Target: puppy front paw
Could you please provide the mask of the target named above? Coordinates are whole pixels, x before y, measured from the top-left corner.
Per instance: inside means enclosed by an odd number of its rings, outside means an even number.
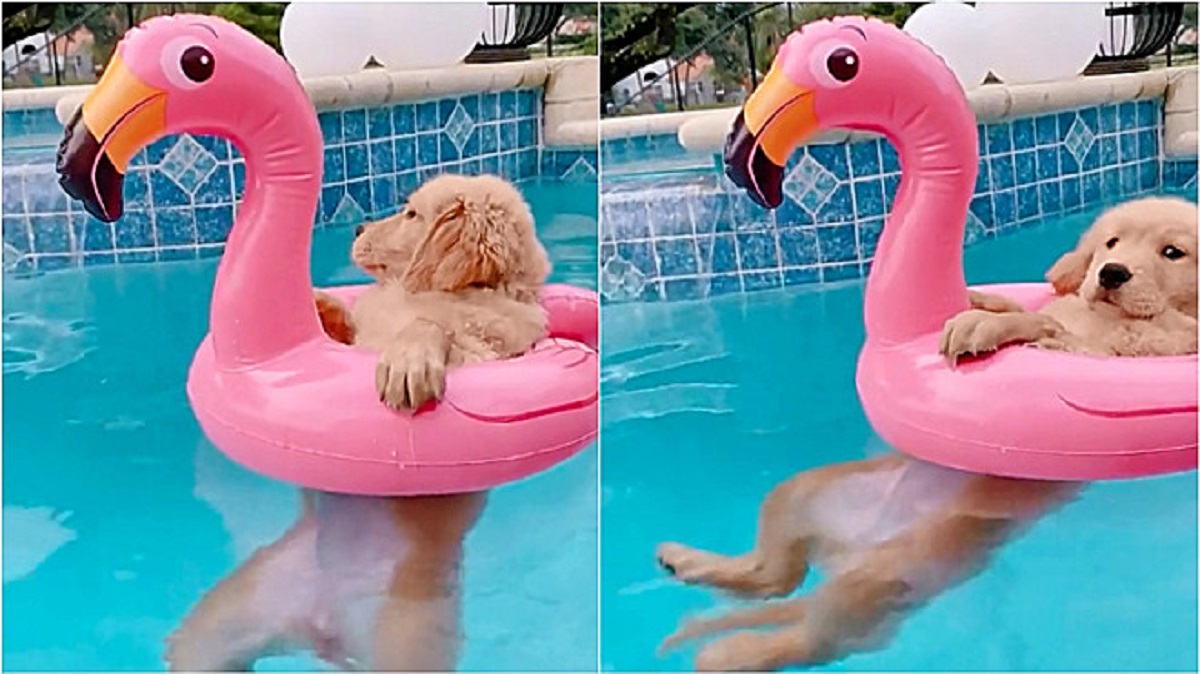
[[[353,344],[356,331],[350,312],[337,298],[323,291],[315,290],[314,297],[319,319],[324,331],[331,339],[347,345]]]
[[[444,395],[447,371],[445,349],[424,340],[400,340],[382,353],[376,367],[376,390],[381,400],[392,409],[414,411],[431,400],[440,399]]]
[[[979,354],[996,350],[1002,342],[1005,325],[1001,318],[1002,314],[997,314],[984,310],[976,309],[963,312],[950,319],[944,326],[938,352],[952,365],[963,356]]]

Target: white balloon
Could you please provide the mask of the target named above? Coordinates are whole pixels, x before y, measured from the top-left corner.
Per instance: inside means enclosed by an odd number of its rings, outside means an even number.
[[[301,77],[311,77],[352,74],[361,70],[371,55],[370,44],[362,38],[376,29],[374,15],[379,13],[379,5],[371,3],[340,3],[292,2],[287,5],[281,18],[280,39],[284,55]]]
[[[1105,6],[1099,3],[981,2],[976,4],[976,10],[987,31],[992,72],[1001,80],[1011,84],[1041,82],[1073,78],[1082,72],[1098,52],[1106,29]]]
[[[920,6],[904,24],[903,30],[928,46],[943,59],[956,76],[964,89],[974,88],[984,81],[990,68],[989,50],[982,47],[987,41],[984,25],[974,8],[959,2],[937,2]]]
[[[372,37],[372,52],[376,59],[389,70],[404,70],[445,67],[460,63],[474,48],[483,36],[489,13],[489,6],[485,2],[455,3],[390,3],[373,5],[381,10],[376,24],[383,31]]]

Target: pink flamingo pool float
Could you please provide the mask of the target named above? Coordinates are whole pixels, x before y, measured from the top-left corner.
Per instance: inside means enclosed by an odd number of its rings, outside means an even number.
[[[102,78],[68,126],[59,153],[60,183],[96,217],[109,223],[122,216],[122,182],[129,160],[139,149],[165,135],[186,132],[224,136],[235,143],[246,159],[246,190],[216,276],[211,308],[211,332],[200,345],[188,375],[188,395],[203,431],[218,448],[243,465],[275,478],[326,491],[374,495],[432,494],[481,490],[544,470],[572,456],[595,438],[597,426],[597,298],[592,292],[567,286],[547,286],[541,301],[549,317],[549,337],[520,358],[463,367],[449,374],[444,400],[412,416],[388,410],[374,391],[375,354],[335,343],[324,335],[315,309],[309,259],[314,218],[321,181],[323,144],[314,110],[292,67],[269,47],[233,23],[209,16],[180,15],[152,19],[126,33]],[[362,287],[341,287],[328,290],[351,303]]]
[[[1014,477],[1081,480],[1128,478],[1196,469],[1197,463],[1197,357],[1104,358],[1015,346],[951,370],[938,354],[938,337],[946,320],[969,307],[962,258],[965,223],[977,171],[978,155],[975,117],[954,75],[931,50],[891,25],[855,16],[808,24],[783,43],[769,74],[745,104],[730,134],[725,153],[728,176],[760,204],[773,208],[782,203],[783,166],[801,143],[820,129],[841,128],[880,132],[897,148],[904,175],[881,237],[867,283],[864,309],[867,338],[857,366],[858,391],[869,420],[880,436],[901,451],[929,461],[969,471]],[[1041,282],[982,286],[1035,310],[1053,297],[1053,288]]]

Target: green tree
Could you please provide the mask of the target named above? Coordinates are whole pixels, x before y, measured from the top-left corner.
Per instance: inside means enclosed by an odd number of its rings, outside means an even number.
[[[211,6],[211,13],[227,19],[239,25],[255,35],[278,51],[282,52],[280,42],[280,26],[284,9],[287,3],[220,3]]]

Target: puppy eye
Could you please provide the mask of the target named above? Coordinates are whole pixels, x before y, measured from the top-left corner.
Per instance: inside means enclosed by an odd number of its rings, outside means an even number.
[[[1185,257],[1186,253],[1182,250],[1172,245],[1168,245],[1162,249],[1161,253],[1163,257],[1172,260],[1177,260]]]
[[[415,210],[409,208],[404,210],[403,218],[410,220],[416,218],[416,214]]]
[[[1118,237],[1113,237],[1108,240],[1105,245],[1108,249],[1112,249],[1118,242]]]

